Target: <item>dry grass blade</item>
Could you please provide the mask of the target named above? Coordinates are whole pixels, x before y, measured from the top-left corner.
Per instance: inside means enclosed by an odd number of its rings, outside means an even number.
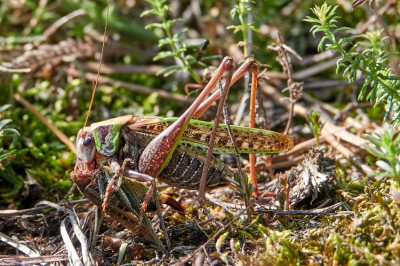
[[[66,23],[79,16],[85,15],[86,13],[83,9],[79,9],[72,12],[67,15],[62,17],[55,22],[48,28],[45,30],[43,34],[48,38],[56,32],[57,30],[58,29]]]
[[[73,231],[75,235],[78,239],[81,245],[82,249],[82,257],[84,265],[91,265],[90,261],[91,257],[89,250],[88,242],[86,237],[83,233],[78,224],[75,213],[65,208],[51,202],[46,201],[42,201],[37,205],[45,205],[56,209],[60,211],[62,211],[68,214],[69,221],[73,227]],[[66,231],[63,233],[67,233],[66,229],[66,224],[67,218],[65,218],[62,222],[60,229],[61,233],[64,229]],[[67,243],[69,246],[69,243],[70,239],[68,235],[62,235],[67,247]],[[72,254],[75,253],[71,251],[72,252],[68,254]]]
[[[31,257],[38,257],[41,255],[35,252],[25,245],[24,245],[17,241],[0,232],[0,241],[2,241],[14,247],[23,253]]]
[[[48,207],[43,206],[41,207],[36,207],[28,209],[16,210],[0,210],[0,217],[13,216],[19,216],[34,213],[40,212],[43,210],[48,209]],[[89,202],[89,200],[87,199],[81,199],[83,200],[70,201],[69,200],[68,205],[73,204],[81,204]],[[67,205],[67,203],[62,203],[64,204],[59,204],[60,206]]]
[[[63,254],[61,255],[41,256],[31,258],[31,257],[16,256],[4,257],[0,258],[0,263],[6,263],[3,265],[16,265],[37,264],[51,263],[58,262],[67,262],[68,260],[68,256],[67,254]]]
[[[60,229],[61,235],[65,245],[66,249],[68,253],[68,257],[71,264],[71,265],[75,265],[82,266],[84,265],[80,259],[78,254],[70,237],[69,236],[68,231],[66,227],[66,219],[64,219],[61,224]]]

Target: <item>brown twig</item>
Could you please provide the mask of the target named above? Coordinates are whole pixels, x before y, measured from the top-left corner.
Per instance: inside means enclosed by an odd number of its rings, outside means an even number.
[[[3,257],[0,258],[0,263],[6,263],[3,265],[17,265],[36,264],[49,263],[60,262],[64,261],[67,262],[68,260],[68,255],[66,254],[62,254],[58,255],[43,256],[35,257],[15,256]]]
[[[171,100],[182,102],[186,104],[191,104],[194,100],[193,96],[188,98],[185,96],[176,94],[169,93],[163,90],[158,89],[154,89],[126,82],[114,79],[100,75],[97,81],[102,84],[106,84],[115,86],[119,86],[131,91],[138,93],[149,94],[153,93],[157,93],[160,97]],[[85,73],[85,78],[90,81],[95,81],[97,76],[96,74],[92,73]],[[81,77],[81,73],[79,71],[72,69],[68,69],[70,75],[77,77]]]
[[[141,74],[156,75],[157,72],[164,68],[164,66],[160,65],[127,65],[121,64],[103,63],[100,73],[107,74],[112,74],[116,73],[121,74],[121,73],[128,74],[133,74],[137,73]],[[82,63],[84,70],[91,72],[97,71],[98,67],[98,62],[88,61],[90,62],[82,62]]]
[[[58,129],[45,117],[31,104],[23,98],[18,94],[14,94],[14,99],[27,108],[37,116],[53,133],[57,136],[59,140],[65,144],[72,152],[76,154],[76,149],[75,144],[74,144],[69,140],[67,136]]]
[[[290,128],[292,123],[294,113],[293,112],[295,102],[301,97],[302,88],[302,84],[294,81],[292,72],[292,67],[288,53],[290,53],[296,57],[301,60],[301,57],[289,47],[284,44],[278,32],[276,37],[278,44],[275,46],[269,46],[270,49],[275,50],[278,54],[278,61],[281,65],[283,69],[284,73],[286,73],[288,77],[287,82],[287,86],[286,90],[288,90],[290,95],[289,102],[290,105],[289,110],[289,115],[288,119],[287,124],[283,133],[288,134]]]
[[[368,142],[366,140],[347,131],[345,128],[335,125],[321,117],[321,121],[324,125],[321,132],[321,136],[325,136],[327,142],[334,147],[346,158],[352,161],[366,174],[371,174],[374,170],[366,164],[355,154],[338,142],[334,136],[360,148],[365,151],[364,145]],[[268,94],[271,97],[277,102],[280,102],[282,95],[273,87],[267,84],[263,84],[261,87],[264,93]],[[294,106],[294,113],[306,118],[307,114],[307,109],[298,104]],[[287,108],[290,107],[289,103],[281,102],[281,104]]]

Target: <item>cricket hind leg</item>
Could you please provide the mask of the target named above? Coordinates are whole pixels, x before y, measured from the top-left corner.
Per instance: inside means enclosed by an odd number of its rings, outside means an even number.
[[[218,90],[199,106],[193,116],[193,118],[197,118],[201,116],[211,105],[216,99],[221,98],[216,117],[216,125],[214,126],[212,136],[210,140],[210,148],[207,154],[207,158],[211,157],[212,150],[215,134],[216,128],[222,113],[223,108],[227,95],[230,86],[243,76],[244,76],[246,72],[251,71],[252,73],[251,97],[250,114],[250,127],[254,127],[255,107],[255,100],[257,85],[257,66],[253,58],[248,58],[232,75],[231,70],[232,69],[228,69],[228,76],[226,81],[223,87],[222,93]],[[255,190],[258,191],[255,167],[255,159],[254,154],[250,154],[250,158],[251,170],[250,168],[251,176],[251,180],[255,187]],[[205,169],[202,178],[200,187],[199,196],[200,203],[204,202],[204,197],[206,181],[206,171]],[[210,159],[206,159],[205,168],[206,168],[208,164]],[[242,180],[243,185],[245,180]]]
[[[207,98],[207,96],[215,85],[220,77],[224,74],[226,70],[232,67],[233,61],[231,57],[225,57],[213,75],[210,81],[201,93],[187,110],[170,126],[152,140],[146,147],[140,157],[138,168],[141,173],[147,174],[153,177],[157,177],[168,162],[171,156],[175,150],[182,136],[194,114],[203,101]]]
[[[258,82],[257,77],[258,79],[258,74],[257,65],[253,58],[248,58],[238,69],[234,74],[232,78],[232,82],[231,85],[237,81],[240,78],[245,75],[246,72],[251,71],[251,88],[249,117],[249,128],[255,128],[255,112],[256,98]],[[250,174],[251,182],[254,187],[254,192],[252,193],[256,196],[260,195],[258,187],[257,179],[256,166],[255,168],[256,163],[255,154],[249,154]]]

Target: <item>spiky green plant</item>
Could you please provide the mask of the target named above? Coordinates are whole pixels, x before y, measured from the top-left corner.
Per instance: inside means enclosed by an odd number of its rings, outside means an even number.
[[[385,124],[383,133],[375,133],[374,136],[368,135],[366,137],[373,145],[365,145],[365,148],[373,155],[380,159],[375,163],[382,171],[373,174],[380,176],[387,177],[392,179],[392,184],[395,189],[400,190],[400,135],[397,127],[394,127],[388,124]]]
[[[381,104],[385,104],[386,115],[384,119],[394,122],[400,122],[400,92],[396,89],[400,87],[400,77],[394,75],[393,71],[389,66],[389,57],[393,55],[389,50],[385,42],[386,37],[383,34],[383,30],[372,31],[365,34],[339,38],[339,35],[341,35],[349,29],[348,27],[337,27],[337,21],[339,17],[335,15],[336,10],[338,6],[333,7],[324,3],[322,6],[313,8],[312,11],[316,17],[307,17],[306,21],[314,24],[311,29],[314,36],[320,31],[324,34],[318,46],[318,51],[327,50],[337,51],[343,56],[337,63],[336,73],[342,71],[343,75],[351,82],[357,78],[357,71],[359,71],[365,76],[363,85],[359,95],[359,100],[366,99],[375,102],[375,105]]]
[[[241,32],[242,34],[243,43],[244,51],[244,55],[245,57],[249,56],[248,50],[249,38],[249,29],[254,31],[258,31],[257,30],[253,23],[249,22],[247,18],[248,18],[248,14],[252,11],[251,8],[251,4],[255,2],[251,0],[239,0],[237,5],[230,11],[230,16],[234,19],[236,16],[239,20],[240,24],[236,25],[232,25],[227,27],[229,29],[233,29],[234,33]]]
[[[10,145],[7,145],[4,140],[11,135],[19,136],[19,132],[12,128],[4,128],[13,121],[10,119],[0,119],[0,181],[1,186],[0,193],[4,199],[12,198],[23,185],[23,181],[20,177],[16,176],[12,166],[13,160],[22,157],[27,151],[23,151],[19,152],[14,148]],[[11,104],[6,104],[0,107],[0,118],[2,114],[7,109],[11,107]],[[9,185],[12,185],[14,189],[13,188],[10,192]]]
[[[189,72],[191,76],[197,83],[201,84],[201,80],[192,67],[197,64],[206,68],[204,61],[215,58],[216,57],[203,57],[199,62],[193,55],[189,53],[190,47],[181,36],[188,30],[186,27],[182,28],[179,32],[175,33],[172,32],[172,28],[175,23],[184,20],[180,18],[172,19],[167,18],[167,15],[170,10],[167,0],[145,0],[150,4],[151,8],[141,13],[141,16],[154,15],[161,19],[161,23],[152,23],[147,25],[145,29],[160,29],[165,33],[165,37],[159,40],[158,44],[160,48],[169,47],[170,50],[165,51],[161,51],[152,59],[155,61],[167,58],[174,58],[181,62],[181,64],[171,65],[160,70],[157,74],[167,76],[171,75],[178,71]],[[201,47],[199,45],[195,47]]]

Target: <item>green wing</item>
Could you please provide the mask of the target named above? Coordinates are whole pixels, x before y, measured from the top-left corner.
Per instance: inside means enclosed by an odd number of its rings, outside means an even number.
[[[290,136],[280,133],[272,131],[260,129],[237,126],[230,126],[231,130],[233,134],[236,146],[239,152],[248,154],[253,153],[263,154],[276,153],[289,150],[293,147],[294,143]],[[181,142],[182,145],[190,147],[195,150],[204,152],[208,150],[211,134],[214,123],[197,120],[191,120],[187,128],[182,137]],[[132,125],[129,126],[134,130],[156,135],[160,133],[174,122],[178,118],[164,118],[152,117],[151,121]],[[233,145],[228,133],[227,126],[224,124],[220,124],[217,130],[215,142],[213,150],[213,154],[230,154],[234,153]]]

